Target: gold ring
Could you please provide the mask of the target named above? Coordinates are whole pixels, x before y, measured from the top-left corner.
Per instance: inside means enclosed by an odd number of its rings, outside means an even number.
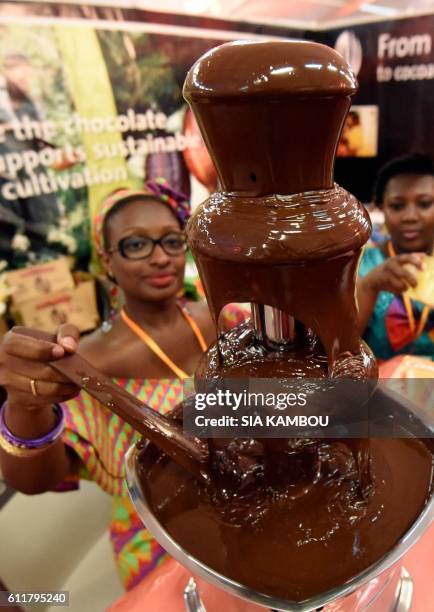
[[[36,387],[36,381],[34,379],[30,379],[30,383],[31,389],[33,396],[37,397],[38,395]]]

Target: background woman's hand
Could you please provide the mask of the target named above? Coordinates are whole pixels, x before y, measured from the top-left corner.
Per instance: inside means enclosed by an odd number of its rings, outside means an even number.
[[[412,270],[416,269],[415,271],[422,269],[424,255],[421,253],[412,253],[408,254],[402,254],[389,258],[382,264],[373,269],[364,277],[360,281],[361,288],[377,295],[381,291],[386,291],[399,295],[408,289],[417,285],[417,278],[415,274]]]
[[[70,382],[62,375],[56,372],[49,366],[49,362],[60,358],[69,353],[74,353],[78,347],[79,333],[78,329],[74,326],[67,324],[59,327],[56,336],[58,342],[50,342],[33,338],[19,333],[23,328],[16,327],[5,335],[0,345],[0,384],[7,390],[9,408],[19,408],[36,409],[69,399],[78,394],[79,388]]]

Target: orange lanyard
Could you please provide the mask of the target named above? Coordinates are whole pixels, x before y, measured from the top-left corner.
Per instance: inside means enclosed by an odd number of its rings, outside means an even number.
[[[411,333],[414,334],[414,339],[417,339],[422,333],[426,324],[430,311],[430,307],[426,305],[423,309],[421,315],[417,330],[416,327],[413,309],[409,296],[404,293],[402,295],[404,305],[407,315],[409,323],[409,328]],[[389,256],[392,257],[396,256],[396,252],[390,239],[387,244],[387,248]]]
[[[134,333],[147,345],[149,349],[171,369],[178,378],[182,379],[189,378],[189,375],[175,364],[154,340],[134,321],[127,315],[123,308],[120,313],[122,319],[131,330]],[[196,323],[181,305],[177,304],[182,314],[190,326],[194,334],[197,339],[202,351],[206,351],[207,345],[199,328]]]

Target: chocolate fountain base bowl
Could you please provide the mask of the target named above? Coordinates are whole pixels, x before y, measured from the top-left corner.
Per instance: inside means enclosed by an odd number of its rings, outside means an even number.
[[[434,519],[434,494],[430,499],[414,523],[385,556],[360,573],[339,586],[317,595],[298,602],[286,600],[258,592],[215,571],[184,550],[168,533],[152,511],[140,482],[137,467],[138,452],[135,446],[129,449],[125,459],[127,482],[130,495],[139,516],[147,528],[164,549],[181,564],[199,577],[231,594],[269,609],[284,611],[309,612],[331,603],[337,604],[348,595],[357,591],[356,601],[365,599],[365,595],[369,594],[368,600],[376,599],[399,574],[399,560],[420,538]],[[143,461],[143,449],[140,455]]]

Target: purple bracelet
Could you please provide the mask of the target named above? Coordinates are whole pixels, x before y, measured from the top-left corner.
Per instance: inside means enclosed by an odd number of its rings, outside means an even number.
[[[33,439],[20,438],[14,435],[8,428],[5,422],[5,413],[6,401],[0,409],[0,435],[10,444],[16,447],[31,449],[37,449],[48,445],[56,441],[60,437],[64,430],[65,424],[64,411],[61,405],[57,404],[53,404],[53,409],[57,417],[57,422],[54,428],[49,432],[43,436]]]

